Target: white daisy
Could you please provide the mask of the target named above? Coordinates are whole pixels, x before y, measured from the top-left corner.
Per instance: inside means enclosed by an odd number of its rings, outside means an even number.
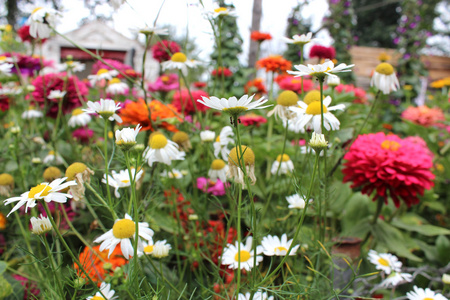
[[[284,41],[289,44],[304,45],[314,40],[317,40],[312,38],[312,32],[308,32],[305,36],[305,34],[299,35],[294,35],[292,38],[292,39],[284,37],[283,38]]]
[[[129,87],[127,84],[121,81],[117,78],[112,78],[108,83],[108,85],[106,89],[106,92],[109,93],[116,95],[122,95],[126,93],[128,91]]]
[[[168,139],[162,134],[155,134],[150,138],[149,145],[145,150],[143,155],[146,160],[151,167],[154,162],[161,162],[165,164],[170,165],[173,160],[184,160],[185,152],[179,150],[178,145],[174,142]]]
[[[215,11],[212,12],[207,13],[211,15],[212,15],[213,18],[216,18],[226,16],[231,16],[236,17],[237,15],[236,11],[234,9],[223,7],[219,7],[213,10]]]
[[[52,201],[60,203],[64,203],[67,202],[67,198],[72,198],[72,196],[68,194],[58,192],[72,185],[76,185],[76,181],[71,181],[63,183],[67,178],[67,177],[56,179],[50,183],[45,182],[38,185],[32,188],[28,191],[24,193],[19,197],[14,197],[4,200],[5,206],[14,202],[18,202],[13,208],[7,216],[8,216],[13,212],[17,210],[25,204],[25,212],[27,212],[29,208],[36,206],[36,200],[43,200],[48,203]]]
[[[219,153],[225,161],[226,159],[227,161],[230,150],[228,148],[228,144],[230,143],[234,144],[234,140],[232,138],[234,135],[232,128],[230,126],[227,126],[223,127],[219,135],[216,139],[216,140],[213,144],[215,157],[219,158]]]
[[[0,75],[11,76],[12,70],[11,70],[14,66],[13,64],[7,63],[2,63],[4,64],[0,64]]]
[[[103,80],[107,80],[107,81],[111,80],[120,73],[116,70],[110,70],[102,68],[103,69],[98,70],[96,74],[94,74],[88,75],[88,79],[93,87],[94,86],[95,86],[97,82],[99,82]]]
[[[267,292],[262,292],[260,289],[253,294],[253,300],[274,300],[274,296],[268,296]],[[252,293],[248,292],[244,294],[239,293],[237,300],[250,300],[251,298],[251,294]]]
[[[116,104],[114,100],[108,99],[100,99],[100,101],[96,102],[88,101],[87,104],[88,108],[86,109],[81,109],[84,111],[88,113],[97,113],[103,118],[107,118],[111,121],[115,120],[119,123],[122,123],[122,120],[115,112],[121,108],[119,103]]]
[[[400,272],[401,270],[402,264],[395,255],[394,255],[387,253],[378,253],[374,250],[370,250],[368,254],[368,258],[371,263],[375,265],[376,269],[383,271],[384,271],[384,273],[388,275],[392,272]]]
[[[292,120],[292,125],[299,131],[306,129],[312,128],[316,133],[322,133],[321,124],[321,105],[320,101],[315,101],[309,104],[309,105],[302,101],[298,102],[299,107],[290,107],[291,110],[297,113],[297,117]],[[338,130],[340,125],[339,121],[330,111],[339,110],[343,110],[346,106],[343,104],[338,104],[338,105],[329,107],[332,100],[330,96],[327,96],[323,101],[323,105],[324,127],[327,130]]]
[[[326,79],[325,84],[329,86],[334,87],[338,86],[340,83],[340,78],[337,76],[327,76]]]
[[[77,61],[68,60],[62,63],[58,64],[57,65],[57,70],[61,72],[66,71],[70,72],[68,73],[76,72],[80,72],[85,70],[85,64],[82,63]]]
[[[28,110],[24,111],[21,116],[23,120],[24,119],[30,119],[39,118],[43,117],[43,113],[42,112],[35,109],[34,108],[32,105]]]
[[[68,125],[73,128],[79,126],[86,126],[91,120],[91,116],[87,113],[82,110],[83,109],[77,108],[72,111],[71,116],[68,121]]]
[[[162,177],[167,177],[173,179],[180,179],[184,177],[184,172],[177,169],[173,169],[168,172],[169,171],[165,170],[159,175]]]
[[[282,234],[281,239],[277,236],[273,236],[269,235],[263,238],[261,242],[262,246],[264,249],[264,255],[269,256],[286,256],[291,245],[293,241],[292,239],[288,241],[287,238],[287,234]],[[296,252],[301,245],[296,245],[292,247],[290,253],[289,251],[289,256],[296,255]]]
[[[348,65],[342,63],[335,67],[333,62],[331,60],[327,60],[322,64],[314,65],[308,64],[307,66],[303,65],[297,65],[293,66],[299,71],[292,71],[288,70],[287,72],[295,76],[295,77],[306,76],[325,77],[326,75],[331,76],[337,76],[333,73],[346,72],[351,72],[350,68],[354,67],[354,64],[346,66]]]
[[[305,208],[306,203],[305,199],[298,194],[295,194],[293,195],[285,197],[289,204],[288,208],[303,209]]]
[[[50,8],[38,7],[33,10],[28,20],[27,21],[30,25],[29,33],[32,37],[44,39],[45,38],[49,38],[52,30],[50,27],[55,27],[56,24],[60,15],[60,13],[55,10]]]
[[[151,255],[153,253],[154,245],[153,239],[151,239],[146,242],[144,241],[142,244],[143,247],[141,252],[139,249],[138,254],[139,257],[145,254],[147,255]]]
[[[47,156],[43,159],[43,163],[46,164],[50,164],[59,165],[64,164],[64,160],[59,154],[55,154],[55,151],[52,150],[48,152]]]
[[[158,241],[153,245],[153,249],[152,256],[153,256],[157,258],[162,258],[168,256],[171,249],[171,245],[169,244],[167,244],[166,240],[161,240],[163,241]]]
[[[187,73],[187,69],[192,67],[193,69],[194,65],[191,61],[192,60],[188,60],[185,54],[180,52],[177,52],[172,55],[170,60],[166,61],[161,64],[163,71],[168,70],[180,70],[186,77]]]
[[[433,291],[428,288],[425,289],[419,288],[416,286],[413,287],[414,291],[408,292],[406,296],[408,300],[449,300],[441,294]]]
[[[214,141],[215,136],[215,132],[209,130],[205,130],[200,132],[200,137],[202,142],[210,142]]]
[[[407,273],[393,272],[387,277],[387,278],[380,283],[380,287],[384,287],[389,288],[397,286],[397,285],[412,281],[413,279],[412,275]]]
[[[118,192],[119,188],[122,188],[131,186],[131,180],[129,174],[128,169],[124,169],[126,170],[120,170],[118,174],[115,170],[111,171],[112,175],[108,175],[108,184],[113,187],[115,188],[115,195],[118,199],[120,197],[120,193]],[[136,175],[136,171],[133,167],[131,170],[131,175],[134,180],[137,181],[140,179],[143,174],[143,170],[138,171]],[[102,181],[102,182],[106,184],[106,174],[104,174]]]
[[[149,26],[142,28],[138,30],[140,34],[141,33],[147,35],[168,35],[169,33],[168,28],[164,28],[148,27]]]
[[[239,165],[238,154],[238,145],[230,151],[228,158],[228,163],[229,169],[227,173],[227,177],[233,179],[237,183],[243,184],[242,185],[243,190],[246,185],[244,173]],[[241,150],[239,150],[239,155],[241,163],[245,168],[247,177],[249,177],[249,183],[254,185],[256,181],[255,170],[255,156],[253,151],[248,147],[244,145],[241,145]],[[240,156],[242,152],[242,157]]]
[[[122,146],[128,149],[132,148],[136,143],[136,139],[139,132],[142,127],[139,123],[135,128],[124,128],[121,130],[116,130],[115,134],[116,142],[117,145]]]
[[[277,117],[281,118],[283,120],[288,120],[294,118],[295,118],[296,114],[288,108],[291,107],[297,106],[298,99],[298,95],[295,92],[288,90],[285,91],[281,92],[277,98],[277,105],[274,107],[275,108],[267,113],[268,118],[274,114],[276,119]]]
[[[213,181],[217,181],[215,180],[219,179],[223,182],[226,182],[227,177],[226,175],[228,171],[229,167],[223,160],[219,159],[215,159],[211,164],[210,168],[208,172],[208,177]]]
[[[289,156],[286,154],[282,154],[284,155],[278,155],[277,159],[273,162],[271,170],[271,172],[274,176],[277,172],[280,174],[285,174],[290,173],[294,170],[294,166],[292,161],[291,161]]]
[[[263,260],[263,256],[257,255],[263,253],[263,247],[258,245],[256,248],[256,253],[252,249],[252,236],[248,236],[246,240],[246,244],[240,243],[240,252],[238,241],[236,241],[234,245],[232,244],[227,244],[222,255],[221,260],[221,265],[229,265],[228,268],[233,269],[237,269],[240,260],[240,268],[249,271],[254,267],[254,256],[256,256],[256,266]]]
[[[388,94],[392,91],[396,91],[400,87],[399,82],[396,76],[395,71],[392,65],[388,63],[384,62],[377,66],[371,79],[370,86],[375,86],[378,90],[382,90],[383,94]]]
[[[112,229],[102,235],[94,240],[94,243],[101,243],[99,250],[102,251],[106,249],[109,249],[108,258],[109,258],[116,246],[120,243],[122,253],[127,260],[134,255],[134,250],[133,245],[130,238],[135,238],[136,228],[136,224],[128,214],[125,214],[125,219],[116,219]],[[148,223],[144,222],[138,222],[138,233],[140,237],[138,240],[138,250],[142,252],[143,248],[142,238],[148,241],[151,240],[154,233],[149,227]]]
[[[100,288],[99,288],[101,292],[97,292],[94,296],[90,296],[85,299],[88,300],[113,300],[118,298],[118,296],[114,296],[115,292],[114,290],[111,290],[111,287],[109,283],[102,282]],[[105,296],[106,298],[103,297]]]
[[[64,98],[64,97],[66,93],[65,91],[56,90],[52,90],[51,92],[50,90],[50,94],[46,97],[49,99],[60,99]]]
[[[0,55],[0,65],[2,64],[9,63],[13,64],[14,63],[14,59],[12,57],[8,57],[3,55]]]
[[[216,97],[212,96],[209,98],[202,96],[202,100],[198,99],[197,101],[208,107],[226,112],[232,115],[237,115],[243,112],[249,110],[266,108],[272,105],[264,106],[260,106],[269,100],[263,97],[251,103],[253,99],[254,95],[251,96],[245,95],[238,100],[234,96],[228,99],[222,98],[220,99]]]
[[[45,217],[41,214],[39,218],[33,217],[30,220],[32,228],[31,230],[33,234],[40,235],[44,233],[48,232],[52,230],[52,225],[48,217]]]

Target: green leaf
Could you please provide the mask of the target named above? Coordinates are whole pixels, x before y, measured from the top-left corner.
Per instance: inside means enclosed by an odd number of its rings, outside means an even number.
[[[392,221],[392,225],[399,228],[409,231],[413,231],[427,236],[446,235],[450,234],[450,230],[440,227],[428,224],[421,225],[417,225],[409,224],[405,223],[400,220],[394,220]]]
[[[4,261],[0,261],[0,275],[3,274],[7,267],[7,263]]]
[[[437,250],[438,258],[441,263],[446,264],[450,261],[450,240],[446,237],[442,235],[436,239],[436,246]]]
[[[12,294],[13,290],[11,284],[2,276],[0,276],[0,299],[4,299],[10,295]]]

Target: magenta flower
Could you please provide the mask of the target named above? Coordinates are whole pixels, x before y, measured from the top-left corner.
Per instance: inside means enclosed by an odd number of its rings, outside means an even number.
[[[225,188],[230,185],[228,183],[224,183],[219,179],[215,182],[208,179],[204,177],[200,177],[198,178],[197,179],[197,188],[203,191],[204,192],[211,193],[212,195],[219,196],[225,195]]]
[[[174,73],[171,74],[165,74],[157,78],[158,79],[154,82],[149,84],[147,89],[151,92],[167,92],[178,89],[179,87],[178,75]]]

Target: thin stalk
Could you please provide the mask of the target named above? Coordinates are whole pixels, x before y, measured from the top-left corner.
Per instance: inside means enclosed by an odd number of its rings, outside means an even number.
[[[108,208],[108,209],[111,213],[114,219],[114,220],[119,218],[118,217],[116,213],[112,207],[113,206],[110,206],[88,182],[86,182],[84,183],[86,187],[93,192],[97,199],[99,199],[102,204]]]
[[[103,145],[105,165],[105,176],[107,193],[108,199],[109,207],[112,207],[112,200],[110,188],[109,183],[109,170],[108,151],[108,124],[108,119],[104,117],[104,145]]]
[[[375,226],[381,213],[384,202],[384,199],[380,197],[379,197],[377,201],[377,206],[376,211],[373,218],[371,222],[371,227]],[[366,235],[364,239],[361,244],[362,245],[364,245],[368,240],[371,234],[370,230]]]
[[[50,267],[56,283],[57,287],[59,291],[60,297],[65,298],[64,291],[64,289],[59,279],[61,278],[59,272],[57,272],[57,268],[56,268],[54,259],[47,240],[45,236],[39,236],[45,247],[48,257],[50,263]]]

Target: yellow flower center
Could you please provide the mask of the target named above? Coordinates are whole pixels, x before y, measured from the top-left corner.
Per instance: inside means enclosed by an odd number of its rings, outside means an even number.
[[[290,157],[286,154],[282,154],[284,155],[278,155],[276,160],[279,162],[285,162],[290,160]]]
[[[61,177],[61,171],[56,167],[50,166],[52,167],[49,167],[44,171],[43,176],[44,180],[49,181],[51,181],[57,178]]]
[[[52,188],[46,184],[40,184],[30,189],[28,196],[29,200],[30,199],[34,198],[36,194],[41,193],[39,197],[43,197],[48,196],[48,193]]]
[[[379,258],[378,261],[378,263],[382,265],[383,266],[390,266],[389,262],[385,259],[381,258]]]
[[[90,299],[95,300],[104,300],[106,299],[100,296],[94,296]]]
[[[293,78],[295,79],[291,79],[291,83],[296,84],[301,83],[301,80],[297,79]]]
[[[380,64],[376,67],[375,71],[378,73],[386,75],[390,75],[394,73],[394,69],[392,65],[388,63],[385,62]]]
[[[72,112],[72,116],[76,116],[82,114],[83,112],[83,110],[78,108],[76,110],[75,108]]]
[[[121,239],[131,238],[135,233],[135,224],[136,223],[131,220],[127,219],[124,219],[117,221],[112,228],[114,237]]]
[[[218,7],[220,8],[214,9],[214,12],[219,13],[227,11],[227,8],[223,7]]]
[[[41,9],[42,9],[42,7],[38,7],[34,9],[31,13],[32,14],[36,13],[38,11]]]
[[[55,155],[55,151],[52,150],[48,152],[48,155]]]
[[[277,103],[278,105],[287,106],[291,106],[296,105],[296,104],[298,101],[298,97],[296,93],[292,91],[288,90],[281,92],[277,99]]]
[[[153,252],[154,247],[153,245],[149,245],[145,247],[144,248],[144,253],[145,253],[149,254]]]
[[[224,168],[225,166],[225,162],[223,160],[219,159],[215,159],[211,164],[211,169],[216,170],[220,170]]]
[[[5,56],[0,56],[0,61],[6,61],[7,57]]]
[[[172,139],[175,143],[180,144],[185,142],[189,140],[189,137],[187,133],[182,131],[178,131],[173,135]]]
[[[173,54],[171,58],[171,61],[184,63],[185,61],[186,63],[187,59],[186,55],[180,52],[177,52]]]
[[[423,298],[423,300],[434,300],[434,298],[426,297],[427,298]]]
[[[406,90],[411,91],[413,87],[412,85],[404,85],[404,90]]]
[[[165,147],[168,143],[168,142],[167,138],[163,135],[161,134],[157,134],[151,138],[150,145],[151,148],[154,149],[161,149]]]
[[[0,175],[0,186],[11,185],[15,184],[14,183],[14,179],[12,175],[5,173],[1,174]]]
[[[167,83],[169,80],[170,79],[169,76],[165,75],[163,75],[162,77],[161,75],[161,80],[162,82]]]
[[[220,142],[220,136],[217,136],[216,141],[216,142]]]
[[[121,180],[122,183],[129,183],[131,181],[129,180]]]
[[[106,69],[102,68],[103,69],[98,70],[97,75],[99,75],[104,74],[110,72]]]
[[[241,252],[236,253],[235,257],[235,261],[245,262],[249,260],[251,256],[249,251],[243,250],[239,251]]]
[[[84,164],[79,162],[75,162],[66,169],[65,176],[69,178],[67,178],[68,181],[73,180],[74,180],[76,174],[84,172],[87,168],[88,167]]]
[[[310,103],[307,108],[306,110],[306,114],[313,115],[320,115],[321,113],[321,104],[319,101],[315,101],[311,103]],[[322,105],[323,109],[323,113],[327,113],[327,109],[325,105]]]
[[[254,165],[255,161],[255,156],[253,151],[248,147],[242,144],[241,148],[243,155],[244,156],[240,159],[243,159],[244,163],[244,165]],[[228,161],[229,164],[239,165],[237,154],[237,148],[239,147],[234,147],[230,152],[229,154]]]
[[[304,102],[309,105],[310,104],[315,101],[320,101],[320,91],[315,90],[308,92],[305,96],[303,100],[303,102]]]
[[[222,110],[232,115],[236,115],[241,113],[249,109],[247,107],[239,106],[234,106],[236,107],[225,108]]]
[[[379,54],[378,59],[383,62],[389,60],[391,58],[387,53],[383,52]]]
[[[396,151],[402,146],[398,142],[389,140],[386,140],[381,143],[381,147],[386,150],[389,150]]]
[[[109,81],[109,85],[121,83],[120,79],[116,78],[114,78]]]
[[[287,254],[288,249],[282,246],[277,247],[275,249],[275,253],[278,249],[279,252],[281,252],[285,251]]]

